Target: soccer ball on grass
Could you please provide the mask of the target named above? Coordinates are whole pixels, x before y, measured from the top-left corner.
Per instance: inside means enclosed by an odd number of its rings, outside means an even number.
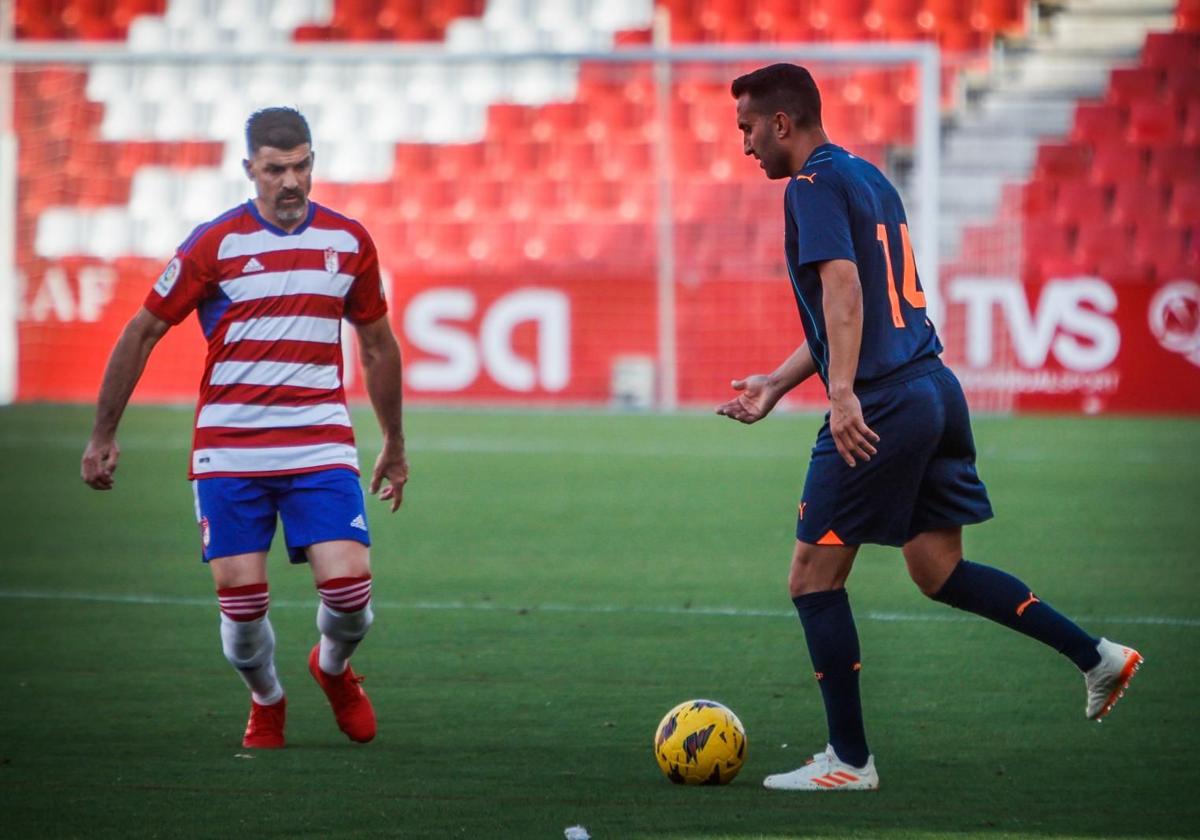
[[[676,784],[701,785],[716,785],[729,783],[740,770],[745,759],[747,742],[743,725],[730,709],[715,701],[698,699],[684,702],[670,710],[659,725],[654,740],[655,757],[664,775]]]

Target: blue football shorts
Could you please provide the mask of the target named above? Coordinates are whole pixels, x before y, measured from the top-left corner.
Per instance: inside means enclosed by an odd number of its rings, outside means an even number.
[[[315,472],[265,477],[218,477],[197,479],[192,482],[201,535],[203,560],[269,550],[277,525],[277,517],[282,520],[289,558],[292,563],[307,562],[305,548],[317,543],[335,540],[352,540],[370,546],[364,497],[357,472],[349,469],[335,468]]]
[[[838,453],[829,428],[828,414],[813,449],[797,521],[796,538],[805,543],[843,545],[874,544],[900,546],[922,532],[982,522],[993,516],[987,492],[975,469],[976,454],[967,404],[959,382],[950,369],[942,367],[930,373],[858,394],[866,424],[879,435],[876,455],[851,469]]]

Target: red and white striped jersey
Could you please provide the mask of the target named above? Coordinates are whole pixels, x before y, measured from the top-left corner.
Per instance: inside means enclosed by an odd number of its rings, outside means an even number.
[[[358,468],[354,438],[342,383],[341,318],[360,325],[373,322],[387,313],[375,246],[362,224],[310,202],[307,219],[290,234],[265,221],[251,200],[198,227],[180,247],[146,299],[145,307],[158,318],[176,325],[195,309],[209,346],[199,396],[189,477],[280,475],[341,467]]]

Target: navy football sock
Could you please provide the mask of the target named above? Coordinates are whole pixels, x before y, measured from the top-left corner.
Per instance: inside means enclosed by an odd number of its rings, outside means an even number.
[[[1081,671],[1089,670],[1099,662],[1098,639],[1090,636],[1072,621],[1036,597],[1026,584],[1006,572],[963,559],[933,598],[954,607],[980,615],[1038,640],[1055,649],[1072,660]]]
[[[792,598],[803,626],[808,648],[825,707],[829,732],[829,742],[841,760],[856,767],[865,766],[870,754],[865,735],[859,689],[860,649],[857,633],[846,589],[810,593]]]

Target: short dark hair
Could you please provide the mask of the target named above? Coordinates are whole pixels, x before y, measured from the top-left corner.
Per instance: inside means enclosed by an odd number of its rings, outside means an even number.
[[[311,145],[311,134],[307,121],[297,109],[288,107],[267,107],[252,113],[246,123],[245,130],[247,149],[251,156],[260,148],[265,146],[286,151],[307,143]]]
[[[731,85],[732,96],[736,99],[747,93],[754,102],[756,110],[772,113],[784,112],[801,128],[821,127],[821,102],[819,90],[810,72],[804,67],[787,63],[778,63],[763,67],[736,78]]]

